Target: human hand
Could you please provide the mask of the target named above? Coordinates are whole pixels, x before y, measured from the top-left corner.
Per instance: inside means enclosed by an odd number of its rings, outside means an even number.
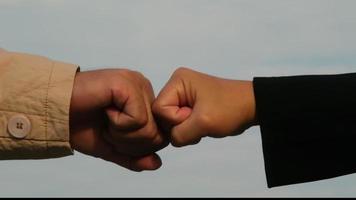
[[[135,171],[150,170],[155,170],[161,166],[161,161],[159,157],[155,152],[167,146],[169,142],[165,139],[157,127],[151,111],[151,105],[154,100],[154,93],[150,83],[141,73],[123,69],[107,69],[105,70],[99,70],[83,72],[78,72],[76,76],[74,86],[70,109],[70,141],[73,149],[88,155],[101,158],[118,164],[124,167]]]
[[[248,81],[241,81],[222,79],[204,74],[185,68],[178,68],[174,73],[168,82],[158,96],[153,105],[153,112],[158,117],[165,129],[170,132],[172,145],[179,147],[198,143],[203,137],[208,136],[218,138],[240,134],[252,125],[256,124],[255,115],[255,101],[252,82]]]

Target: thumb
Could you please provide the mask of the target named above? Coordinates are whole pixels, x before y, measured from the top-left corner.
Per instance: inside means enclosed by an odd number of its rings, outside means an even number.
[[[156,102],[153,106],[153,111],[156,116],[164,123],[167,123],[171,125],[177,125],[181,123],[187,119],[191,114],[192,113],[192,109],[189,107],[170,106],[166,106],[160,105],[157,103]]]
[[[180,124],[187,119],[188,119],[192,112],[191,108],[186,106],[180,107],[178,102],[175,102],[174,97],[176,96],[169,96],[169,93],[165,92],[166,93],[161,93],[157,99],[155,101],[152,107],[152,111],[156,118],[158,125],[161,129],[162,130],[169,133],[173,126]]]
[[[192,109],[188,107],[184,107],[180,108],[177,106],[165,106],[167,107],[163,107],[158,111],[160,112],[156,112],[156,118],[157,124],[163,132],[167,133],[171,133],[172,127],[181,123],[187,119],[190,115],[192,111]]]
[[[110,153],[110,154],[103,156],[103,159],[107,161],[115,163],[123,167],[133,171],[139,172],[145,170],[156,170],[161,167],[162,163],[161,159],[160,158],[157,154],[151,154],[146,156],[140,157],[132,157],[125,155],[124,155],[117,153]]]
[[[189,117],[192,111],[192,106],[189,105],[187,101],[187,96],[185,91],[182,87],[180,83],[176,81],[172,78],[161,91],[158,96],[154,102],[152,106],[152,111],[156,117],[157,117],[162,121],[171,125],[176,125],[181,123]]]

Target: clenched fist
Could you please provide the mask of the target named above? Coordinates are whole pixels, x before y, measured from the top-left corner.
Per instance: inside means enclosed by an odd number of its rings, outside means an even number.
[[[70,139],[72,147],[79,152],[104,159],[118,164],[134,171],[151,170],[158,169],[161,165],[161,160],[155,152],[166,146],[169,142],[164,137],[157,127],[151,111],[151,107],[155,97],[151,84],[141,73],[123,69],[108,69],[106,70],[97,70],[77,73],[75,80],[70,110]]]
[[[153,104],[153,112],[161,122],[163,128],[170,133],[171,141],[173,145],[178,147],[198,143],[204,137],[208,136],[217,138],[239,134],[256,123],[255,116],[255,101],[252,82],[246,81],[227,80],[207,75],[185,68],[178,68],[174,73]]]

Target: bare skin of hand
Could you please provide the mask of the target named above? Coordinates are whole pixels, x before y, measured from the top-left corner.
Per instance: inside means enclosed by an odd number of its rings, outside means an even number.
[[[151,84],[141,73],[123,69],[107,69],[105,70],[99,70],[83,72],[78,72],[76,76],[74,86],[70,109],[70,140],[72,148],[82,153],[109,161],[134,171],[151,170],[158,169],[162,164],[160,158],[155,152],[167,146],[169,142],[158,129],[151,111],[151,107],[155,97]]]
[[[251,81],[242,81],[222,79],[194,71],[187,68],[178,68],[174,73],[168,82],[158,96],[153,105],[153,112],[162,123],[162,127],[170,133],[171,141],[172,145],[179,147],[198,143],[204,137],[211,137],[218,138],[240,134],[250,127],[256,124],[255,107],[255,101],[253,89],[253,85]]]

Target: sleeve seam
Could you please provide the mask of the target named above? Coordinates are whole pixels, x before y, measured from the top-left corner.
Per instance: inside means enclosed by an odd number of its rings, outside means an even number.
[[[12,111],[8,110],[4,110],[0,109],[0,113],[4,112],[18,114],[23,114],[27,116],[38,117],[46,117],[42,115],[31,114],[23,112]],[[68,122],[68,120],[66,119],[60,119],[51,117],[47,120],[53,122],[62,123],[64,124]]]
[[[49,92],[52,79],[53,70],[55,65],[56,64],[52,61],[51,60],[51,65],[47,87],[45,99],[44,110],[44,122],[46,145],[46,151],[49,155],[48,137],[48,126],[49,110],[48,112],[49,104]]]

